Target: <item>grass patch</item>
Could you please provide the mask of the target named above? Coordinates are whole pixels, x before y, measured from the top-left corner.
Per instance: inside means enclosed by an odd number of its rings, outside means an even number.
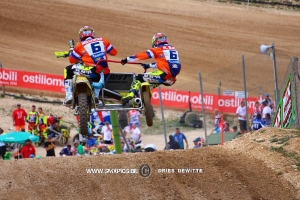
[[[278,138],[273,138],[269,140],[271,143],[278,142]]]
[[[5,94],[3,92],[0,97],[3,98],[5,98]]]
[[[285,142],[282,146],[286,146],[289,145],[289,142]]]
[[[286,136],[282,138],[279,138],[278,140],[278,144],[282,144],[288,141],[291,137],[290,136]]]
[[[277,176],[279,176],[283,174],[280,170],[278,173],[277,171]]]
[[[164,132],[163,123],[161,119],[157,118],[158,117],[153,118],[153,126],[151,127],[149,127],[146,125],[146,121],[145,117],[141,117],[141,130],[142,134],[151,135],[157,135],[164,134]],[[175,133],[175,128],[177,128],[178,127],[182,133],[184,133],[191,130],[195,130],[195,128],[186,126],[185,124],[180,124],[179,122],[179,118],[175,117],[170,118],[166,119],[165,118],[166,130],[166,134]]]
[[[287,151],[283,149],[283,147],[282,146],[278,147],[271,146],[270,149],[270,150],[275,151],[279,153],[282,153],[285,157],[287,155]]]
[[[263,133],[267,130],[265,129],[264,129],[259,132],[262,133]]]

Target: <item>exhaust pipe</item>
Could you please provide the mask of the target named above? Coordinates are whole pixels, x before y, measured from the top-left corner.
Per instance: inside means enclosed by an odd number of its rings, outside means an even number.
[[[141,99],[139,98],[133,98],[135,99],[131,99],[129,102],[130,107],[131,106],[135,106],[141,104]]]

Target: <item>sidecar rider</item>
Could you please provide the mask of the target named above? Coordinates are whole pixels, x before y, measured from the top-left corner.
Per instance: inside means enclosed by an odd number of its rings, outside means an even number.
[[[147,82],[151,83],[150,85],[151,89],[157,87],[161,84],[168,86],[173,85],[176,81],[176,76],[180,73],[181,67],[181,63],[179,59],[178,52],[173,46],[168,43],[167,36],[163,33],[158,33],[153,36],[152,41],[152,48],[146,51],[138,53],[134,55],[125,58],[121,60],[121,64],[124,65],[129,61],[135,61],[148,59],[155,58],[156,63],[146,64],[141,64],[145,70],[149,68],[153,68],[153,69],[157,68],[158,69],[149,73],[138,74],[135,81],[132,83],[131,88],[129,93],[122,97],[121,101],[124,104],[128,103],[131,99],[135,97],[142,82]]]
[[[107,53],[113,56],[117,55],[117,50],[113,47],[107,39],[102,37],[95,37],[94,29],[89,26],[83,26],[79,31],[79,37],[80,41],[75,45],[74,40],[69,41],[70,50],[69,57],[69,61],[72,65],[67,66],[64,70],[64,84],[66,92],[66,96],[64,104],[70,104],[72,100],[72,91],[73,89],[72,80],[74,73],[83,75],[89,78],[94,82],[100,82],[100,73],[102,72],[105,78],[110,72],[107,62]],[[96,99],[97,103],[100,89],[95,87],[93,88]],[[97,66],[98,61],[99,65]],[[100,60],[104,60],[100,62]]]

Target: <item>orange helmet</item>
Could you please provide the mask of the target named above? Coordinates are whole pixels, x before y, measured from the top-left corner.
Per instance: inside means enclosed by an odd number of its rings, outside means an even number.
[[[168,40],[166,35],[163,33],[157,33],[153,36],[152,41],[152,46],[153,48],[156,47],[161,44],[168,44]]]
[[[95,36],[94,29],[92,27],[88,26],[83,26],[79,31],[79,37],[80,41],[82,41],[89,37],[95,38]]]

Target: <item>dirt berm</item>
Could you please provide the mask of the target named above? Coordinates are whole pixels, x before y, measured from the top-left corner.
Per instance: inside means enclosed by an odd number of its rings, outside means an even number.
[[[112,155],[104,155],[84,157],[68,157],[33,159],[26,159],[15,161],[1,161],[0,199],[286,199],[296,199],[298,193],[292,183],[278,175],[276,171],[268,166],[268,163],[247,154],[239,150],[226,147],[215,146],[195,150],[173,151],[161,151],[153,153],[143,153]],[[148,164],[152,171],[149,177],[145,178],[138,174],[90,174],[86,173],[86,168],[134,168],[139,169],[142,164]],[[187,174],[177,173],[158,173],[158,169],[173,169],[190,168],[202,168],[204,173],[191,173]]]

